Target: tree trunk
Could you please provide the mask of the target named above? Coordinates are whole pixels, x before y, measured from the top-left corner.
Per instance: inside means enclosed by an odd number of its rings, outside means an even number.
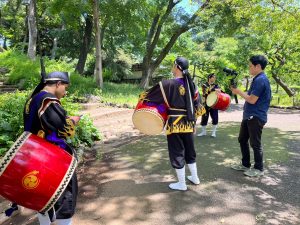
[[[150,81],[155,70],[150,64],[144,64],[143,66],[147,65],[146,66],[146,68],[143,68],[142,75],[142,79],[140,85],[143,89],[145,89],[149,88],[150,84]]]
[[[246,91],[248,91],[249,85],[249,77],[247,76],[245,77],[246,81]]]
[[[8,38],[4,37],[3,42],[3,49],[7,50],[7,39]]]
[[[80,49],[80,53],[77,65],[75,71],[76,71],[80,74],[83,74],[86,61],[90,46],[92,33],[93,25],[92,15],[87,15],[86,20],[86,22],[84,34],[83,41],[82,45]]]
[[[290,97],[294,96],[295,94],[292,89],[289,88],[287,84],[282,81],[274,72],[272,72],[272,76],[273,78],[279,86],[281,86],[288,95]]]
[[[36,11],[35,9],[36,5],[35,1],[37,0],[31,0],[30,3],[29,7],[28,24],[29,37],[28,50],[27,54],[30,59],[34,60],[36,56],[37,35],[37,28],[36,17],[35,13]]]
[[[28,7],[26,4],[26,10],[25,23],[24,21],[25,27],[25,32],[23,42],[23,48],[22,52],[25,53],[26,51],[26,45],[28,37]]]
[[[196,72],[195,74],[196,68],[196,64],[194,64],[194,67],[192,79],[194,80],[196,76]]]
[[[51,52],[51,59],[55,59],[57,47],[57,40],[56,36],[53,40],[53,46]]]
[[[180,27],[174,30],[174,32],[171,37],[167,44],[165,45],[157,56],[154,55],[154,51],[158,43],[164,23],[166,22],[173,9],[177,4],[182,1],[177,1],[169,0],[165,11],[162,15],[158,14],[154,16],[151,26],[147,35],[145,56],[143,62],[143,68],[142,79],[140,85],[140,87],[145,89],[148,85],[153,73],[163,60],[171,49],[180,35],[186,32],[191,28],[199,14],[203,10],[210,4],[210,0],[206,0],[196,12],[191,16],[187,22]],[[162,7],[162,5],[158,6],[159,12]],[[151,59],[155,58],[155,60]]]
[[[102,66],[101,47],[101,38],[99,22],[99,5],[98,0],[93,0],[93,13],[95,30],[95,34],[96,50],[96,60],[94,74],[96,81],[97,85],[101,88],[103,88]]]

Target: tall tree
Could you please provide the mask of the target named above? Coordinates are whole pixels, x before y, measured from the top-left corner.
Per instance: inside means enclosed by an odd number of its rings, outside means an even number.
[[[169,0],[168,2],[162,1],[157,5],[156,12],[152,20],[151,28],[149,28],[146,40],[146,46],[145,53],[143,59],[143,67],[142,80],[140,84],[141,87],[144,88],[148,87],[152,75],[155,70],[166,56],[181,34],[185,33],[192,28],[195,24],[196,19],[201,12],[202,11],[209,6],[210,0],[204,1],[199,8],[194,14],[187,18],[183,19],[183,23],[178,23],[179,18],[172,17],[172,13],[174,10],[175,6],[179,4],[182,0]],[[170,19],[173,20],[173,28],[171,33],[170,38],[164,46],[162,46],[160,52],[154,52],[159,45],[160,38],[162,37],[162,32],[165,28]]]
[[[93,16],[89,14],[86,14],[85,19],[85,26],[83,38],[81,47],[80,49],[80,53],[77,65],[75,70],[80,74],[83,74],[87,56],[90,50],[90,46],[92,37],[93,23]]]
[[[94,74],[96,81],[97,85],[101,88],[103,88],[103,83],[102,68],[102,64],[101,45],[101,38],[99,20],[99,5],[98,0],[93,0],[93,13],[94,21],[95,33],[96,51],[96,60]]]
[[[37,38],[38,33],[37,35],[38,30],[37,30],[36,11],[36,0],[31,0],[30,3],[28,10],[28,23],[29,37],[28,50],[27,54],[30,59],[34,60],[36,56]]]
[[[255,5],[252,10],[254,12],[251,20],[248,26],[239,31],[239,47],[243,50],[237,53],[240,57],[242,53],[248,57],[251,54],[261,53],[264,54],[268,57],[270,66],[267,68],[275,82],[291,97],[295,94],[289,85],[291,82],[293,77],[297,78],[300,70],[299,62],[300,58],[300,29],[299,25],[300,13],[300,8],[296,6],[295,2],[289,0],[282,2],[274,0],[266,1],[264,5]]]

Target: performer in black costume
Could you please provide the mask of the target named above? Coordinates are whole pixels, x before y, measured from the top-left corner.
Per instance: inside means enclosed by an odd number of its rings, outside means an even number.
[[[168,186],[172,189],[185,191],[187,188],[185,178],[185,163],[187,164],[192,175],[187,177],[192,183],[197,184],[201,183],[197,175],[196,158],[196,154],[194,144],[194,139],[193,134],[196,120],[198,116],[202,115],[204,109],[200,103],[200,98],[199,93],[189,74],[188,69],[189,65],[188,60],[182,57],[178,57],[175,61],[172,70],[172,72],[175,78],[170,80],[165,80],[161,82],[147,91],[141,94],[140,99],[150,105],[156,104],[159,111],[160,110],[168,110],[168,118],[166,130],[168,144],[169,156],[172,166],[176,171],[178,179],[178,183],[172,183]]]
[[[61,105],[60,99],[65,96],[67,88],[69,84],[69,77],[67,72],[52,72],[42,78],[41,82],[36,88],[31,96],[26,102],[24,110],[24,130],[32,133],[44,138],[50,142],[57,145],[72,154],[76,154],[74,150],[65,142],[68,137],[73,137],[75,133],[75,126],[81,118],[77,116],[69,117]],[[74,174],[66,189],[56,203],[53,208],[44,214],[37,213],[40,225],[50,225],[54,220],[57,225],[71,225],[71,217],[74,215],[78,190],[76,174]]]
[[[206,134],[206,127],[208,123],[209,115],[211,116],[212,120],[212,124],[213,124],[212,128],[212,132],[211,136],[214,137],[216,137],[216,133],[218,121],[218,109],[214,109],[207,106],[206,101],[207,97],[212,91],[221,92],[221,90],[219,86],[215,83],[216,77],[214,73],[212,73],[207,76],[208,81],[203,84],[202,87],[203,98],[203,102],[205,106],[206,112],[203,116],[202,114],[201,122],[201,126],[202,130],[197,136],[205,136]]]

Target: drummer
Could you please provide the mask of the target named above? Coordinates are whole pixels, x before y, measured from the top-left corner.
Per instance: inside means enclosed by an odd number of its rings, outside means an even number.
[[[202,115],[201,112],[202,106],[201,108],[199,93],[189,74],[188,69],[189,65],[188,60],[182,57],[178,57],[174,62],[172,72],[175,79],[165,80],[161,82],[147,91],[141,94],[140,100],[147,104],[156,104],[159,108],[163,105],[168,109],[168,120],[166,128],[169,156],[172,167],[175,169],[177,176],[178,182],[169,184],[170,189],[183,191],[187,190],[185,174],[185,164],[187,164],[192,176],[187,177],[192,183],[196,185],[200,183],[197,172],[196,161],[196,154],[194,144],[194,138],[193,136],[195,123],[198,116]]]
[[[26,102],[24,110],[24,130],[32,133],[44,138],[50,142],[59,146],[70,153],[74,152],[66,142],[66,139],[74,136],[75,132],[75,126],[79,121],[80,117],[77,116],[69,117],[61,105],[60,99],[66,95],[66,90],[68,87],[70,82],[68,73],[64,72],[52,72],[43,77],[39,85],[35,89],[31,96]],[[50,225],[54,220],[57,225],[71,225],[71,218],[75,211],[78,188],[76,175],[75,172],[65,191],[55,204],[54,207],[44,214],[38,213],[38,219],[41,225]]]
[[[216,134],[218,122],[218,109],[214,109],[207,106],[206,101],[207,97],[212,91],[221,92],[221,90],[219,86],[215,83],[216,79],[216,75],[213,73],[212,73],[208,75],[207,80],[202,86],[203,102],[205,106],[206,112],[203,116],[202,114],[201,122],[201,126],[202,130],[201,131],[197,136],[205,136],[206,134],[206,127],[208,123],[209,115],[211,116],[212,122],[212,132],[211,137],[216,137]]]

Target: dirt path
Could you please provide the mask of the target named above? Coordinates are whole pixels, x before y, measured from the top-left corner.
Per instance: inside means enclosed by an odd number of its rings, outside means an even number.
[[[235,225],[274,224],[283,224],[300,225],[300,183],[299,179],[300,173],[300,110],[289,110],[271,109],[269,115],[269,121],[264,130],[264,134],[266,162],[266,175],[262,178],[250,179],[235,171],[229,169],[230,163],[239,159],[239,150],[236,138],[242,115],[242,105],[232,105],[227,112],[220,112],[220,123],[216,139],[208,137],[195,138],[195,145],[198,150],[197,161],[201,182],[199,186],[189,185],[189,191],[185,192],[172,191],[168,189],[168,183],[175,180],[174,173],[169,164],[165,137],[161,135],[149,137],[145,136],[140,136],[138,131],[133,128],[131,121],[132,110],[125,109],[99,108],[94,105],[82,113],[89,113],[94,117],[96,126],[104,132],[104,143],[95,144],[94,150],[86,154],[84,162],[79,169],[80,193],[78,201],[77,212],[74,217],[73,225],[131,225],[135,224],[146,225],[205,224],[209,225],[220,224]],[[32,225],[37,223],[33,212],[29,210],[23,210],[22,214],[12,219],[8,224],[16,225],[23,224]]]

